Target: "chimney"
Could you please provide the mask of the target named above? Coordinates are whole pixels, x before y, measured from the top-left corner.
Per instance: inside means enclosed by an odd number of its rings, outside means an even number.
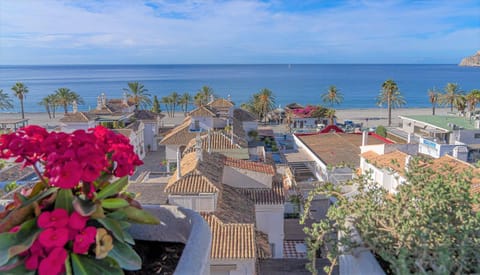
[[[177,148],[177,172],[176,170],[177,174],[177,179],[181,178],[181,155],[180,148]]]
[[[413,135],[412,133],[408,133],[407,138],[407,142],[408,144],[412,143],[412,139]]]
[[[408,172],[409,170],[409,166],[412,156],[408,155],[407,155],[405,159],[405,171]]]
[[[364,146],[368,145],[368,131],[363,131],[362,136],[362,146]]]
[[[99,110],[103,109],[102,108],[102,101],[101,96],[98,96],[97,99],[97,105],[96,109]]]
[[[72,105],[73,113],[77,113],[78,111],[78,105],[76,100],[75,99],[72,103]]]
[[[103,94],[102,92],[101,97],[102,106],[106,106],[106,96],[104,92]]]
[[[208,103],[212,103],[214,100],[214,95],[212,95],[214,94],[210,95],[210,102]]]
[[[208,129],[208,134],[207,141],[208,151],[206,152],[211,153],[211,131],[212,130]]]
[[[234,144],[234,140],[233,127],[233,123],[232,126],[230,130],[231,132],[231,139],[230,137],[231,141],[232,146]]]
[[[122,102],[124,105],[128,105],[128,96],[126,92],[123,93],[123,98]]]
[[[227,96],[227,100],[230,101],[231,101],[231,95],[229,93]]]
[[[196,157],[198,161],[202,161],[203,160],[202,149],[202,143],[199,132],[198,134],[197,132],[195,148]]]

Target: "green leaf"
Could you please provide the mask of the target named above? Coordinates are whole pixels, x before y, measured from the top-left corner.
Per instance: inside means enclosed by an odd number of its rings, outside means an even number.
[[[66,210],[69,214],[72,213],[73,209],[73,195],[71,189],[61,189],[57,192],[57,196],[55,200],[55,208],[62,208]]]
[[[123,242],[124,242],[124,232],[121,226],[118,221],[115,220],[107,217],[106,217],[102,219],[97,219],[98,222],[102,224],[105,228],[112,232],[115,238],[120,241]]]
[[[59,189],[56,187],[52,187],[43,192],[39,193],[26,201],[22,203],[22,206],[25,206],[30,204],[36,201],[38,201],[56,192]]]
[[[133,238],[129,232],[128,231],[124,231],[123,233],[124,237],[124,240],[125,242],[130,244],[133,245],[135,244],[135,242]]]
[[[73,275],[72,264],[71,266],[70,259],[70,255],[71,254],[67,255],[67,257],[65,261],[65,274],[68,275]]]
[[[109,257],[99,260],[91,257],[87,255],[80,255],[73,253],[69,253],[72,261],[73,273],[76,274],[104,274],[115,275],[117,274],[120,275],[124,273],[116,261]]]
[[[23,223],[18,232],[14,233],[6,232],[0,234],[0,266],[5,264],[13,257],[27,250],[33,243],[37,236],[41,231],[36,225],[36,219],[32,219]]]
[[[0,269],[0,273],[3,275],[34,275],[36,271],[34,270],[30,270],[26,269],[25,264],[23,262],[17,263],[18,265],[8,270],[4,270]]]
[[[110,218],[118,220],[124,220],[126,218],[126,214],[120,211],[115,211],[110,213],[109,213],[106,215]]]
[[[159,224],[159,220],[154,216],[148,212],[142,209],[140,209],[130,206],[129,206],[116,211],[120,211],[124,213],[128,219],[129,220],[133,222],[147,224]]]
[[[96,211],[97,207],[97,206],[94,202],[87,200],[83,200],[78,197],[74,197],[73,202],[73,207],[77,213],[78,212],[80,215],[85,216],[90,216]]]
[[[112,183],[108,185],[104,188],[97,194],[96,199],[98,200],[109,197],[116,194],[120,193],[120,191],[128,185],[128,177],[126,176],[124,177],[119,179],[113,183]]]
[[[109,209],[115,209],[124,207],[129,205],[129,204],[125,199],[119,198],[108,198],[101,201],[102,208],[103,207]]]
[[[137,270],[141,269],[142,261],[140,257],[132,247],[128,244],[119,242],[114,239],[113,248],[107,255],[114,259],[120,266],[122,268],[126,270]]]

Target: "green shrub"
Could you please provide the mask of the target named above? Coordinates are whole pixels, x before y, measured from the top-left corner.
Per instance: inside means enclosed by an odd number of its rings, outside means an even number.
[[[383,126],[381,125],[377,127],[375,133],[383,137],[387,137],[387,129]]]

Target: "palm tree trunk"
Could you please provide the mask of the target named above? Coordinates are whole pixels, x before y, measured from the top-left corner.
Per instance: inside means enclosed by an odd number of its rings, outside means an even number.
[[[50,120],[52,118],[50,108],[48,104],[46,104],[45,107],[48,114]]]
[[[67,111],[68,107],[66,103],[64,104],[63,105],[64,109],[64,113],[67,114],[68,113],[68,109]]]
[[[387,103],[388,105],[388,126],[391,126],[391,109],[392,111],[391,104],[390,96]]]
[[[22,119],[24,119],[25,118],[24,113],[24,108],[23,99],[20,100],[21,106]]]
[[[435,105],[433,105],[432,108],[432,115],[435,115]]]

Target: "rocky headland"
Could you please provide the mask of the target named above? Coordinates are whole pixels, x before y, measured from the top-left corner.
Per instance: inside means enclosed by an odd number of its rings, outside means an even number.
[[[460,66],[480,66],[480,51],[477,51],[477,52],[475,55],[463,58],[459,65]]]

